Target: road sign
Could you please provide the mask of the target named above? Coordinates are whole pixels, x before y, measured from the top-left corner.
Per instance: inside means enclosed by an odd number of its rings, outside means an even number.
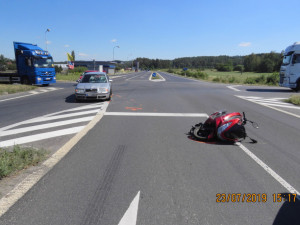
[[[184,71],[187,71],[189,69],[187,68],[183,68]]]
[[[156,77],[156,73],[152,73],[152,76],[155,77]]]

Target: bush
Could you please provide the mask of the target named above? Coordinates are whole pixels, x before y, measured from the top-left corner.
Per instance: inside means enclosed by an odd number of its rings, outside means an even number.
[[[287,100],[285,101],[296,105],[300,105],[300,96],[298,95],[294,95],[292,96]]]
[[[15,63],[11,63],[13,64],[7,64],[8,71],[9,70],[16,70],[17,68]]]
[[[271,75],[267,76],[266,81],[267,84],[272,85],[278,85],[279,81],[279,74],[275,72]]]
[[[255,77],[255,82],[260,84],[264,84],[266,81],[266,79],[264,75],[262,75],[260,76],[256,78]]]
[[[4,64],[0,64],[0,71],[6,71],[7,70],[7,66]]]
[[[87,69],[87,67],[81,66],[77,67],[75,67],[74,70],[69,71],[70,73],[71,71],[75,73],[77,72],[82,73],[86,71]]]
[[[247,77],[244,82],[244,84],[255,84],[256,82],[254,77]]]
[[[169,73],[174,73],[174,70],[170,68],[166,71]]]
[[[230,83],[234,83],[238,81],[237,80],[236,77],[232,76],[228,78],[228,82]]]
[[[236,71],[243,72],[244,70],[244,65],[236,65],[233,70]]]
[[[220,71],[229,72],[233,70],[233,66],[230,64],[217,64],[216,67],[217,70]]]
[[[61,66],[55,66],[55,72],[58,73],[62,72],[62,70],[63,70]]]

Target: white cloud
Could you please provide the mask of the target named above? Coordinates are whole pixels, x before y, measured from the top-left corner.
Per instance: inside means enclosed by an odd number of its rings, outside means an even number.
[[[48,45],[51,44],[51,41],[46,41],[47,46]]]
[[[71,46],[67,44],[63,46],[67,48]]]
[[[83,56],[84,57],[88,56],[88,54],[84,53],[78,53],[79,56]]]
[[[112,39],[111,41],[112,43],[116,43],[117,41],[117,39]]]
[[[241,47],[249,47],[251,44],[251,42],[243,42],[238,45]]]

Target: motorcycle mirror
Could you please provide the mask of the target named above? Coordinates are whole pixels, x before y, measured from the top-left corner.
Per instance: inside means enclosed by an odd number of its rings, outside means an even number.
[[[252,126],[257,129],[259,128],[258,124],[256,122],[252,122]]]

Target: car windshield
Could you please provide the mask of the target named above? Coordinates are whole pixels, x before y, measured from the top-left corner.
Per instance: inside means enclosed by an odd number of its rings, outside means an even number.
[[[34,57],[33,62],[34,67],[46,68],[50,68],[54,67],[53,63],[53,59],[51,58],[35,58]]]
[[[85,74],[82,79],[81,83],[107,83],[107,80],[105,75],[101,74]]]

